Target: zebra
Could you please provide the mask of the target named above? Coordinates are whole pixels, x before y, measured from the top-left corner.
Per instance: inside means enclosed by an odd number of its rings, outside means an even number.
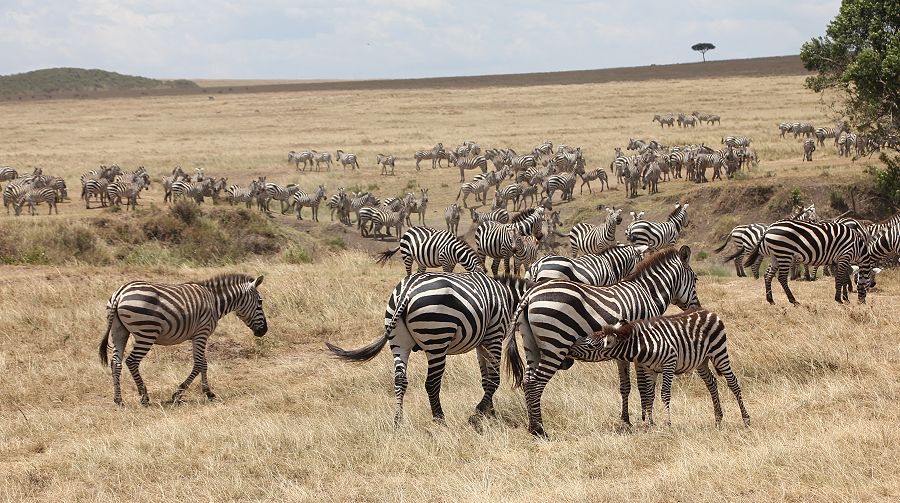
[[[709,126],[716,123],[721,124],[720,115],[703,113],[697,111],[693,111],[691,115],[697,118],[701,125],[705,121]]]
[[[499,364],[503,337],[510,323],[510,314],[531,284],[527,281],[515,278],[492,278],[480,273],[455,274],[441,273],[423,273],[406,277],[398,283],[387,303],[384,322],[385,329],[382,336],[367,346],[354,350],[344,350],[326,341],[327,348],[343,360],[360,362],[371,360],[388,344],[394,357],[394,386],[396,401],[394,421],[396,427],[402,422],[403,399],[408,385],[407,372],[410,353],[422,349],[428,361],[428,371],[425,383],[434,420],[442,423],[444,418],[439,395],[446,357],[476,349],[484,394],[469,422],[476,426],[483,416],[494,417],[493,396],[500,383]]]
[[[588,361],[601,361],[612,359],[625,363],[634,362],[641,401],[642,415],[649,424],[653,424],[653,405],[658,374],[662,374],[661,396],[666,412],[666,424],[671,425],[670,403],[672,383],[675,375],[687,373],[696,370],[705,384],[712,400],[716,425],[720,426],[723,415],[716,379],[709,367],[710,361],[716,373],[724,377],[738,404],[744,425],[750,426],[750,417],[742,398],[742,390],[732,369],[728,352],[725,324],[715,313],[702,309],[691,309],[682,313],[632,322],[621,320],[614,325],[603,326],[600,330],[573,346],[572,352],[577,359]]]
[[[658,183],[661,172],[659,165],[656,161],[652,161],[644,170],[642,178],[642,189],[647,189],[649,194],[653,194],[658,193]]]
[[[376,164],[381,165],[382,169],[381,175],[388,175],[387,170],[390,166],[390,175],[394,175],[395,159],[393,155],[384,155],[379,153],[376,157]]]
[[[298,164],[302,161],[304,165],[302,170],[305,171],[308,163],[312,167],[313,161],[313,151],[305,150],[300,152],[290,151],[288,154],[288,162],[293,162],[296,169],[300,169]]]
[[[135,281],[124,284],[110,298],[106,306],[107,328],[99,346],[100,363],[111,367],[115,404],[122,405],[120,376],[125,349],[130,335],[134,336],[134,346],[125,362],[137,386],[142,405],[149,405],[149,394],[139,372],[139,365],[153,344],[174,345],[190,340],[192,344],[194,365],[190,373],[172,395],[172,402],[179,402],[182,395],[199,373],[202,389],[208,400],[215,400],[215,394],[211,391],[207,378],[206,346],[208,337],[212,334],[221,318],[232,311],[258,338],[266,334],[268,327],[258,288],[263,281],[263,275],[254,279],[250,276],[241,274],[223,274],[204,281],[179,284],[169,284]],[[113,355],[108,363],[108,346],[112,337]]]
[[[475,230],[476,251],[480,262],[485,265],[485,258],[489,257],[493,258],[491,269],[494,276],[498,275],[500,260],[504,262],[504,275],[510,275],[510,261],[512,257],[522,246],[522,234],[516,226],[509,224],[502,224],[492,221],[487,221],[477,226]]]
[[[697,183],[709,182],[706,173],[707,169],[712,168],[714,173],[713,180],[717,178],[721,179],[721,171],[725,164],[725,157],[720,150],[712,153],[702,153],[698,154],[693,157],[694,171],[694,181]]]
[[[510,218],[506,209],[497,209],[487,212],[482,213],[477,211],[473,208],[469,208],[473,224],[478,225],[482,223],[491,221],[504,224],[508,223]]]
[[[631,223],[626,230],[626,239],[634,245],[641,245],[646,246],[652,251],[675,243],[679,237],[681,231],[688,224],[688,216],[687,211],[689,204],[676,203],[675,208],[667,218],[665,222],[655,222],[644,220],[638,220]]]
[[[225,190],[227,199],[228,199],[230,205],[237,203],[244,202],[247,209],[251,208],[252,202],[256,193],[259,189],[259,185],[257,181],[253,179],[247,187],[242,187],[238,185],[232,185]]]
[[[332,164],[332,155],[328,152],[319,153],[314,150],[311,151],[313,155],[312,159],[315,163],[316,171],[319,171],[321,165],[325,164],[328,171],[330,171]]]
[[[368,192],[364,192],[358,194],[354,193],[351,197],[347,197],[346,202],[347,221],[349,225],[349,213],[355,213],[357,218],[357,223],[359,227],[360,212],[363,207],[372,207],[377,204],[377,200],[374,195]]]
[[[86,205],[86,209],[90,209],[90,198],[96,196],[100,197],[101,204],[102,208],[107,206],[106,197],[107,197],[106,188],[109,182],[106,178],[97,178],[95,179],[90,179],[84,180],[83,187],[83,196]]]
[[[425,225],[425,217],[429,200],[427,188],[420,188],[420,196],[417,198],[412,198],[409,202],[409,211],[406,218],[407,226],[412,226],[410,219],[410,215],[415,212],[418,216],[418,225]]]
[[[569,171],[573,170],[578,160],[583,158],[580,146],[574,150],[568,150],[564,149],[553,156],[550,160],[549,165],[554,167],[558,171]]]
[[[299,190],[293,194],[293,205],[296,206],[297,214],[297,218],[302,220],[302,208],[308,205],[311,209],[312,215],[312,220],[318,222],[318,211],[321,201],[326,197],[326,190],[324,185],[319,185],[317,190],[313,193],[306,193]]]
[[[345,153],[343,150],[337,149],[335,159],[340,162],[344,169],[346,169],[348,165],[353,169],[359,169],[359,166],[356,154],[352,153]]]
[[[458,228],[460,220],[460,209],[457,203],[451,203],[445,210],[444,215],[447,228],[447,232],[451,233],[454,235],[458,235]]]
[[[176,181],[187,178],[187,175],[180,166],[176,166],[172,171],[171,175],[164,176],[162,179],[162,184],[164,188],[164,203],[170,201],[172,196],[171,189],[172,184]]]
[[[537,166],[537,158],[533,155],[528,155],[518,156],[511,155],[507,157],[507,164],[512,170],[517,171],[533,168]]]
[[[507,332],[506,362],[515,387],[524,387],[529,420],[528,430],[535,435],[544,436],[540,404],[541,396],[547,383],[558,370],[570,368],[572,364],[572,347],[585,336],[621,319],[637,320],[655,317],[664,313],[670,303],[684,309],[700,306],[696,291],[696,275],[690,265],[691,250],[686,245],[677,250],[670,248],[658,251],[642,261],[634,271],[622,281],[610,286],[597,287],[563,280],[552,280],[539,283],[529,290],[517,307]],[[631,385],[627,363],[619,362],[620,392],[622,399],[622,421],[629,425],[628,401]],[[527,360],[527,371],[523,365],[516,340],[516,327],[521,332]]]
[[[728,137],[723,137],[721,143],[728,146],[733,147],[749,147],[752,139],[748,137],[736,136],[726,136]]]
[[[572,201],[575,182],[575,175],[571,173],[566,172],[557,175],[553,175],[548,178],[545,183],[545,190],[547,197],[547,199],[551,204],[553,195],[556,191],[561,191],[561,197],[563,201]]]
[[[574,173],[581,178],[582,182],[580,186],[580,194],[583,194],[583,189],[586,184],[589,189],[589,193],[592,194],[592,190],[589,181],[600,180],[600,190],[603,192],[604,183],[606,185],[606,189],[609,190],[608,176],[604,168],[597,168],[586,172],[584,169],[583,163],[576,166]]]
[[[506,209],[510,200],[512,199],[514,210],[518,210],[520,206],[520,199],[522,195],[523,189],[519,184],[512,183],[498,190],[495,194],[495,202],[493,208],[498,209],[502,208]]]
[[[20,216],[23,205],[28,204],[30,213],[33,217],[36,213],[35,206],[42,202],[46,202],[49,208],[48,215],[55,211],[58,215],[57,198],[57,193],[53,188],[47,187],[36,188],[32,186],[23,192],[18,198],[15,204],[15,215]]]
[[[736,274],[739,277],[746,277],[746,273],[744,269],[744,256],[749,254],[759,242],[768,227],[767,225],[759,223],[753,223],[754,224],[739,225],[733,228],[723,244],[714,250],[715,253],[721,253],[733,237],[737,248],[735,252],[724,259],[725,263],[734,259]],[[750,266],[755,279],[759,279],[760,275],[760,267],[762,260],[761,256]]]
[[[381,233],[382,226],[386,228],[386,236],[391,237],[391,227],[395,228],[398,239],[401,235],[402,228],[409,211],[408,207],[404,205],[397,211],[390,211],[382,209],[375,209],[371,217],[372,228],[376,238],[385,238]]]
[[[526,272],[531,264],[538,260],[541,255],[542,248],[543,248],[541,240],[532,235],[523,236],[521,244],[513,255],[513,274],[518,277],[520,266]]]
[[[773,277],[777,276],[791,304],[798,304],[788,285],[788,278],[791,267],[795,262],[813,266],[831,265],[835,270],[835,302],[842,303],[842,288],[848,284],[852,264],[860,265],[860,279],[858,291],[858,301],[865,304],[866,291],[873,265],[873,259],[868,247],[868,234],[860,224],[853,220],[838,222],[809,222],[794,219],[779,221],[769,226],[758,243],[745,261],[745,265],[749,266],[765,255],[771,259],[764,277],[765,281],[766,299],[770,304],[774,304],[771,285]],[[846,292],[843,292],[843,299],[848,301]]]
[[[896,223],[885,228],[876,234],[873,232],[873,238],[870,244],[870,250],[873,260],[878,260],[883,259],[891,255],[895,256],[900,254],[900,223]]]
[[[584,254],[594,254],[599,253],[615,245],[616,241],[616,226],[622,223],[621,209],[606,207],[607,218],[603,226],[598,226],[584,222],[579,223],[572,227],[568,234],[571,253],[573,258],[577,257],[579,253]]]
[[[123,197],[126,199],[126,211],[129,207],[136,210],[137,196],[150,184],[150,179],[149,174],[143,173],[142,175],[134,177],[132,182],[128,182],[120,181],[111,183],[107,185],[107,197],[109,204],[119,206]]]
[[[411,275],[413,263],[418,263],[418,272],[422,273],[429,267],[433,268],[440,267],[447,273],[452,272],[456,264],[460,264],[468,272],[486,272],[483,263],[471,247],[451,232],[437,230],[427,227],[417,226],[410,228],[401,236],[397,247],[378,254],[377,264],[383,265],[394,255],[399,251],[406,270],[407,276]]]
[[[289,210],[293,208],[294,203],[292,199],[294,195],[300,188],[295,184],[290,184],[286,186],[282,186],[272,182],[269,182],[264,184],[261,190],[266,195],[264,206],[266,212],[270,212],[269,205],[272,198],[280,203],[281,214],[285,214]],[[287,202],[287,207],[284,206]]]
[[[834,128],[822,127],[816,128],[814,133],[817,139],[818,145],[823,146],[826,138],[833,138],[835,141],[835,145],[837,145],[837,141],[840,135],[845,132],[849,133],[847,126],[842,124]]]
[[[857,140],[857,135],[850,133],[846,134],[841,134],[837,140],[837,144],[839,155],[846,157],[850,156],[853,148]]]
[[[791,132],[793,127],[793,123],[780,123],[779,125],[779,129],[781,137],[782,138],[784,138],[786,133]]]
[[[2,195],[3,203],[6,208],[8,216],[10,213],[10,207],[15,208],[16,204],[20,197],[33,187],[30,179],[20,178],[11,181],[7,186],[3,188]]]
[[[659,122],[661,129],[666,125],[673,127],[675,122],[675,118],[670,115],[663,115],[663,116],[656,114],[650,122]]]
[[[816,139],[809,138],[804,140],[803,145],[803,161],[812,161],[812,155],[816,148]]]
[[[476,155],[472,157],[461,157],[457,156],[451,157],[451,161],[459,168],[460,174],[460,183],[465,182],[464,171],[479,168],[483,174],[487,172],[487,159],[482,155]]]
[[[815,131],[815,127],[810,124],[802,122],[797,122],[792,124],[791,132],[793,133],[795,139],[802,135],[808,138],[814,135]]]
[[[543,188],[543,180],[541,176],[532,177],[529,182],[524,182],[520,183],[521,191],[518,204],[515,206],[520,207],[524,206],[526,207],[534,205],[536,197]],[[526,199],[530,200],[526,205]]]
[[[496,176],[495,172],[489,172],[485,177],[468,182],[463,182],[460,187],[456,200],[459,201],[460,196],[462,196],[464,208],[468,208],[467,203],[467,199],[470,194],[475,194],[477,201],[480,193],[481,197],[481,201],[485,199],[487,193],[496,180]]]
[[[535,155],[550,155],[553,151],[553,143],[549,140],[545,140],[542,144],[534,148],[532,152]]]
[[[577,258],[571,258],[560,256],[547,256],[538,260],[531,265],[527,272],[526,278],[536,282],[552,279],[560,279],[579,282],[595,286],[607,286],[617,283],[633,272],[643,257],[645,248],[628,245],[615,245],[597,254],[587,254]]]
[[[10,180],[14,180],[18,178],[18,172],[14,168],[7,166],[3,166],[5,167],[0,167],[0,182]]]

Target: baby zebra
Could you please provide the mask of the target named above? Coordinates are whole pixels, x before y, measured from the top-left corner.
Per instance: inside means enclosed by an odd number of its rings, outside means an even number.
[[[816,148],[816,139],[809,138],[804,140],[803,147],[803,161],[812,161],[812,155]]]
[[[388,175],[387,169],[390,168],[390,175],[394,175],[395,163],[395,157],[392,155],[384,155],[379,153],[376,157],[376,164],[381,165],[382,169],[381,175]]]
[[[454,203],[446,207],[444,214],[447,227],[447,231],[454,235],[458,235],[458,229],[460,218],[460,209],[458,204]]]
[[[653,423],[652,409],[655,393],[657,374],[663,374],[661,395],[666,411],[666,423],[671,424],[670,408],[671,388],[674,375],[696,370],[705,383],[712,399],[716,424],[720,425],[723,414],[715,378],[708,365],[710,360],[717,374],[724,376],[739,405],[744,424],[749,427],[750,418],[742,399],[741,388],[732,370],[728,353],[725,325],[716,314],[703,309],[692,309],[675,315],[658,317],[629,323],[623,319],[613,326],[606,326],[573,347],[573,352],[592,360],[609,358],[624,362],[635,362],[643,415],[649,423]]]
[[[178,284],[151,283],[138,281],[126,283],[111,296],[107,304],[107,329],[98,349],[101,364],[107,365],[109,340],[112,336],[113,352],[111,367],[114,389],[114,403],[121,405],[120,377],[125,349],[130,335],[134,335],[134,346],[125,362],[137,386],[142,405],[149,405],[149,393],[139,373],[139,364],[153,344],[174,345],[190,340],[193,347],[193,367],[191,373],[173,394],[172,401],[177,402],[196,377],[200,373],[202,390],[210,401],[215,398],[207,379],[206,347],[208,338],[222,317],[233,311],[258,338],[267,332],[267,323],[258,289],[263,280],[263,275],[256,278],[241,274],[224,274],[201,282]]]

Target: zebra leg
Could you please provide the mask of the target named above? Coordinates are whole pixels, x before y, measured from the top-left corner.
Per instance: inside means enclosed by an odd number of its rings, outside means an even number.
[[[666,412],[666,425],[671,427],[671,415],[670,411],[671,391],[672,384],[674,377],[676,363],[674,357],[672,361],[667,363],[663,368],[662,377],[661,396]]]
[[[723,414],[716,380],[708,366],[709,358],[706,358],[703,362],[697,369],[698,374],[704,382],[711,397],[713,404],[715,421],[717,427],[720,426]]]
[[[624,425],[631,426],[629,411],[629,400],[631,389],[630,367],[628,362],[617,362],[619,377],[619,389],[622,400],[621,420]],[[639,382],[639,392],[641,392],[640,381]]]
[[[636,365],[636,375],[640,397],[642,412],[642,421],[650,425],[654,425],[653,414],[653,405],[655,398],[655,390],[657,373],[651,370]]]
[[[146,387],[139,372],[139,367],[141,360],[145,357],[156,338],[149,338],[142,336],[136,334],[134,347],[128,357],[126,358],[125,363],[129,370],[136,385],[138,392],[141,396],[141,405],[149,405],[149,395]]]
[[[774,262],[770,262],[764,277],[766,299],[770,304],[774,304],[774,301],[772,291],[772,279],[774,278],[776,271],[776,266]]]
[[[187,378],[181,383],[172,396],[172,402],[177,403],[181,402],[181,397],[199,373],[202,374],[201,382],[204,392],[210,400],[215,398],[208,386],[206,379],[207,364],[205,356],[206,342],[206,337],[201,335],[193,337],[193,357],[194,363],[191,371]]]
[[[117,316],[113,316],[110,329],[113,346],[113,354],[110,364],[114,390],[114,402],[118,405],[122,405],[120,378],[122,367],[122,360],[129,336],[128,330],[122,325]]]
[[[470,423],[476,423],[482,416],[494,417],[496,414],[493,403],[493,397],[500,383],[499,363],[501,358],[502,339],[498,336],[494,343],[489,346],[484,345],[476,348],[477,357],[481,374],[481,381],[484,392],[483,398],[476,406],[474,415],[469,419]]]
[[[835,301],[839,303],[843,301],[849,302],[849,297],[850,275],[851,269],[849,262],[843,261],[838,263],[834,274],[835,284]]]
[[[505,257],[504,258],[504,267],[505,275],[508,276],[510,275],[510,271],[511,267],[510,266],[511,259],[509,256]]]
[[[751,267],[752,273],[753,271],[754,278],[758,280],[760,277],[760,270],[762,261],[762,257],[760,256],[757,260],[757,261],[752,264]]]
[[[440,402],[440,389],[442,377],[445,369],[446,348],[435,348],[428,351],[439,351],[435,354],[428,354],[428,370],[425,382],[426,391],[428,395],[432,413],[433,420],[440,423],[444,423],[444,416]],[[447,335],[452,337],[452,333]]]
[[[500,260],[499,258],[493,258],[493,261],[491,266],[491,270],[494,277],[498,275]]]
[[[779,282],[783,288],[788,299],[793,305],[798,303],[796,299],[790,289],[788,285],[788,268],[779,266],[778,269],[778,278]],[[769,288],[769,298],[771,299],[771,288]],[[775,303],[771,300],[770,300],[770,303]]]
[[[743,421],[745,426],[749,427],[750,423],[750,417],[742,399],[742,392],[737,378],[734,374],[731,367],[729,357],[727,352],[723,352],[720,356],[717,357],[713,363],[714,367],[719,374],[725,377],[728,386],[734,395],[738,403]]]
[[[746,273],[743,266],[743,261],[744,253],[742,252],[734,258],[734,262],[736,270],[737,277],[746,277]]]

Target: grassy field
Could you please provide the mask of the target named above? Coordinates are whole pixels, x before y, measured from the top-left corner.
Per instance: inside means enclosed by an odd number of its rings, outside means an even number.
[[[794,187],[830,215],[831,193],[851,201],[849,188],[865,183],[864,164],[839,158],[830,145],[817,151],[813,163],[802,163],[800,142],[778,137],[777,124],[788,119],[828,124],[816,96],[802,88],[802,76],[454,90],[278,93],[227,95],[212,101],[202,95],[0,104],[8,119],[1,124],[0,164],[64,175],[77,195],[79,174],[102,163],[147,167],[157,179],[177,164],[242,183],[262,174],[282,183],[370,189],[384,197],[420,187],[430,188],[429,224],[443,226],[442,210],[457,195],[458,170],[413,170],[412,151],[472,139],[486,146],[511,146],[521,152],[546,139],[583,147],[590,167],[606,165],[630,137],[718,145],[725,134],[750,135],[762,164],[740,179],[697,186],[680,181],[660,184],[660,194],[627,200],[619,187],[558,205],[567,227],[578,220],[598,221],[597,204],[647,210],[650,217],[661,219],[675,201],[691,201],[691,223],[683,239],[696,250],[700,302],[721,315],[728,325],[732,358],[752,419],[751,429],[742,428],[732,396],[723,394],[724,426],[716,430],[706,389],[695,375],[675,380],[672,426],[617,433],[619,400],[612,364],[580,364],[554,378],[543,398],[549,441],[533,440],[525,430],[524,397],[504,384],[495,399],[500,417],[478,434],[465,421],[481,393],[474,354],[450,358],[442,392],[447,426],[432,425],[423,386],[425,363],[420,354],[413,355],[404,426],[393,431],[393,376],[388,351],[364,366],[348,365],[328,358],[321,349],[324,339],[355,348],[380,334],[386,297],[403,272],[398,262],[377,268],[368,253],[390,245],[361,241],[350,231],[326,222],[297,224],[294,216],[278,216],[273,224],[287,229],[281,239],[346,239],[344,252],[323,247],[308,264],[268,254],[223,267],[200,267],[159,253],[141,262],[116,260],[118,249],[109,234],[98,234],[108,253],[81,260],[52,259],[48,265],[0,265],[0,498],[12,501],[111,501],[127,496],[136,501],[229,500],[345,501],[626,500],[676,501],[889,500],[900,492],[900,479],[892,468],[900,440],[891,418],[898,416],[898,353],[900,273],[885,271],[867,305],[835,306],[831,280],[791,284],[802,305],[792,308],[777,290],[775,307],[764,304],[762,281],[734,277],[710,250],[732,224],[781,217]],[[141,367],[154,404],[142,409],[129,378],[123,378],[126,407],[114,408],[109,372],[96,361],[106,299],[122,282],[139,278],[166,281],[201,279],[226,270],[267,275],[262,287],[270,332],[258,340],[234,317],[225,318],[210,343],[210,379],[220,401],[208,404],[193,387],[182,407],[162,405],[190,369],[189,347],[154,348]],[[143,199],[144,212],[137,217],[72,202],[60,204],[60,215],[15,218],[0,211],[0,234],[31,237],[58,224],[91,228],[134,219],[167,212],[158,182]],[[288,149],[351,150],[361,155],[361,172],[299,173],[285,162]],[[696,109],[721,114],[723,126],[666,131],[649,122],[654,113]],[[373,161],[377,152],[399,155],[397,177],[379,177]]]

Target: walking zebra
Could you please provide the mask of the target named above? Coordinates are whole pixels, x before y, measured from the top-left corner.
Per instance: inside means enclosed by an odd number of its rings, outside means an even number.
[[[458,202],[461,195],[463,199],[463,204],[465,208],[468,208],[467,203],[467,197],[471,194],[475,194],[477,200],[485,200],[486,195],[490,188],[496,181],[496,173],[492,171],[485,176],[476,180],[462,183],[456,199]]]
[[[475,233],[476,251],[480,262],[486,266],[485,259],[490,256],[493,260],[491,267],[492,274],[496,277],[498,273],[500,261],[504,262],[504,275],[510,275],[510,261],[515,252],[522,247],[522,234],[517,227],[509,224],[502,224],[492,221],[487,221],[477,226]]]
[[[609,286],[598,287],[562,280],[551,280],[537,284],[527,292],[514,313],[507,335],[506,362],[516,387],[524,386],[529,422],[528,430],[535,435],[545,436],[540,407],[541,396],[548,382],[558,370],[570,368],[572,364],[572,347],[586,335],[622,319],[637,320],[655,317],[664,313],[671,302],[683,309],[700,306],[696,291],[696,275],[690,267],[691,248],[683,245],[680,250],[669,248],[657,252],[640,263],[634,272],[623,281]],[[622,422],[629,424],[628,398],[631,388],[628,364],[619,361],[620,392],[622,399]],[[516,327],[521,331],[527,362],[527,371],[523,365],[515,339]]]
[[[757,245],[765,232],[768,226],[760,223],[735,226],[722,245],[714,250],[715,253],[721,253],[733,237],[737,250],[723,260],[726,262],[734,260],[737,277],[746,277],[746,273],[744,269],[744,257],[752,252],[753,248]],[[759,274],[762,258],[761,256],[750,266],[755,279],[759,279]]]
[[[307,206],[310,207],[312,215],[312,220],[318,222],[318,210],[321,202],[325,197],[326,190],[324,185],[319,185],[315,193],[307,193],[299,190],[293,194],[293,205],[296,206],[297,214],[297,218],[302,220],[302,208]]]
[[[325,164],[328,171],[330,171],[332,164],[332,157],[329,152],[319,153],[313,150],[312,152],[313,156],[311,160],[315,162],[316,171],[319,171],[321,165]]]
[[[172,196],[171,189],[172,184],[176,181],[189,178],[180,166],[176,166],[172,171],[171,175],[164,176],[162,179],[162,183],[164,190],[164,203],[170,201]]]
[[[24,191],[18,198],[15,204],[15,215],[20,216],[23,205],[28,204],[30,213],[33,217],[36,213],[36,205],[42,202],[46,202],[49,208],[48,215],[55,211],[58,215],[57,198],[57,193],[53,188],[47,187],[36,188],[32,187]]]
[[[674,127],[675,119],[672,115],[663,115],[663,116],[656,114],[650,122],[659,122],[661,129],[666,125],[670,127]]]
[[[592,190],[589,181],[600,180],[600,189],[603,193],[603,188],[605,183],[607,191],[609,189],[608,176],[604,168],[597,168],[586,172],[584,169],[583,162],[576,166],[574,173],[581,178],[582,182],[580,186],[580,194],[583,194],[583,189],[586,184],[589,189],[589,193],[592,194]]]
[[[341,163],[344,169],[346,169],[348,165],[353,169],[359,169],[359,163],[358,165],[357,155],[353,153],[346,153],[342,150],[336,150],[336,160]]]
[[[376,164],[381,165],[382,169],[381,175],[388,175],[387,170],[390,167],[390,175],[394,175],[395,159],[393,155],[384,155],[379,153],[376,157]]]
[[[264,183],[262,190],[266,196],[264,205],[266,213],[270,211],[269,205],[271,200],[279,201],[280,204],[281,214],[285,214],[289,210],[293,208],[294,203],[292,199],[294,195],[300,188],[295,184],[290,184],[286,186],[282,186],[272,182]],[[287,207],[284,206],[287,202]]]
[[[447,232],[451,233],[454,235],[458,235],[458,228],[460,220],[460,209],[457,203],[453,203],[446,208],[444,213],[445,221],[447,228]]]
[[[545,190],[548,202],[552,203],[553,194],[557,191],[561,191],[561,197],[563,201],[571,201],[573,197],[573,193],[575,184],[575,175],[569,172],[565,172],[557,175],[553,175],[548,178],[545,183]]]
[[[652,251],[675,243],[679,237],[681,230],[688,224],[687,204],[676,203],[675,208],[670,214],[665,222],[655,222],[644,220],[633,221],[626,229],[626,239],[634,245],[641,245],[646,246]]]
[[[560,256],[549,256],[539,259],[529,267],[526,277],[531,280],[537,282],[553,279],[560,279],[579,282],[595,286],[605,286],[617,283],[633,272],[643,256],[644,247],[636,247],[629,245],[616,245],[597,254],[589,254],[576,258],[571,258]]]
[[[105,178],[96,178],[94,179],[88,179],[83,181],[83,196],[86,205],[86,209],[90,209],[90,197],[99,196],[102,208],[107,206],[107,193],[106,188],[110,181]]]
[[[644,170],[642,178],[642,189],[647,189],[649,194],[653,194],[658,193],[658,183],[661,172],[659,165],[656,161],[652,161]]]
[[[498,209],[483,213],[477,211],[473,208],[469,208],[470,214],[474,225],[478,225],[485,222],[495,222],[504,224],[508,223],[510,218],[506,209]]]
[[[520,200],[523,189],[519,184],[512,183],[498,190],[495,194],[495,201],[493,207],[495,209],[499,209],[501,208],[506,209],[510,200],[513,202],[513,210],[518,210],[520,206]]]
[[[479,168],[483,174],[487,172],[487,159],[482,155],[477,155],[472,157],[452,157],[451,160],[459,169],[460,173],[460,181],[461,183],[465,181],[464,175],[464,171]]]
[[[499,364],[503,337],[510,322],[510,315],[530,285],[526,280],[512,278],[492,278],[480,273],[458,274],[436,273],[423,273],[406,277],[398,283],[387,303],[383,335],[367,346],[354,350],[345,350],[326,342],[327,348],[343,360],[360,362],[371,360],[388,344],[394,356],[395,426],[402,422],[403,399],[408,385],[407,370],[411,351],[422,350],[428,361],[428,371],[424,385],[429,397],[433,419],[439,422],[444,420],[439,394],[447,356],[465,353],[476,349],[484,394],[469,422],[476,424],[484,416],[494,416],[493,395],[499,386],[500,378]]]
[[[302,161],[304,165],[302,170],[305,171],[308,163],[311,167],[313,163],[313,152],[308,150],[300,152],[290,151],[288,154],[288,162],[292,162],[295,164],[295,168],[300,169],[298,164]]]
[[[816,148],[816,139],[809,138],[804,140],[803,147],[803,161],[812,161],[812,155]]]
[[[722,138],[722,144],[732,147],[749,147],[752,139],[748,137],[736,136],[728,136]]]
[[[847,126],[842,124],[835,127],[836,128],[820,127],[815,129],[815,134],[818,145],[823,146],[826,138],[833,138],[835,141],[835,145],[837,145],[837,141],[841,133],[845,132],[849,133]]]
[[[114,402],[121,405],[120,376],[125,349],[130,335],[134,335],[134,346],[125,362],[137,386],[143,405],[149,405],[149,394],[139,372],[139,364],[153,345],[174,345],[190,340],[193,348],[193,369],[172,396],[172,401],[177,402],[199,373],[202,389],[209,401],[215,398],[207,379],[206,343],[221,318],[232,311],[258,337],[265,335],[268,327],[258,288],[263,280],[262,276],[255,279],[244,274],[225,274],[204,281],[180,284],[168,284],[134,281],[121,286],[110,298],[107,304],[107,329],[98,349],[102,365],[108,365],[108,343],[112,337],[113,355],[110,364],[114,389]]]
[[[594,254],[599,253],[615,245],[616,241],[616,226],[622,223],[621,213],[621,209],[606,207],[607,218],[603,226],[598,226],[584,222],[579,223],[572,227],[568,234],[571,252],[573,258],[577,257],[579,253],[584,254]]]
[[[849,284],[852,263],[860,266],[860,277],[858,292],[859,303],[865,303],[866,291],[871,275],[873,260],[867,245],[868,234],[859,223],[853,220],[838,222],[820,222],[816,223],[797,220],[781,220],[768,227],[761,239],[745,261],[745,265],[749,266],[765,255],[771,259],[764,278],[767,302],[774,304],[771,286],[772,280],[776,275],[792,305],[798,303],[788,285],[788,277],[792,264],[797,263],[815,266],[831,265],[834,269],[835,287],[835,301],[841,304],[842,288]],[[845,291],[843,295],[844,300],[849,300]]]
[[[632,322],[622,320],[614,325],[603,326],[599,331],[573,347],[572,352],[576,358],[586,361],[602,361],[613,359],[626,364],[634,362],[641,401],[642,415],[649,424],[653,424],[653,408],[657,376],[662,373],[661,397],[666,410],[666,424],[671,425],[670,405],[673,376],[696,370],[705,384],[712,400],[716,425],[720,426],[723,415],[715,376],[709,368],[710,361],[717,374],[725,378],[729,388],[735,396],[745,426],[749,426],[750,418],[742,399],[742,391],[732,369],[728,352],[725,325],[717,315],[703,309],[692,309],[682,313]]]
[[[412,267],[414,262],[418,264],[418,273],[425,272],[426,268],[442,268],[444,272],[448,273],[452,272],[456,264],[462,265],[467,272],[486,272],[483,263],[472,248],[461,239],[449,232],[437,230],[426,227],[417,226],[409,229],[401,236],[397,247],[378,254],[377,263],[383,265],[394,255],[399,251],[408,276],[412,274]]]

